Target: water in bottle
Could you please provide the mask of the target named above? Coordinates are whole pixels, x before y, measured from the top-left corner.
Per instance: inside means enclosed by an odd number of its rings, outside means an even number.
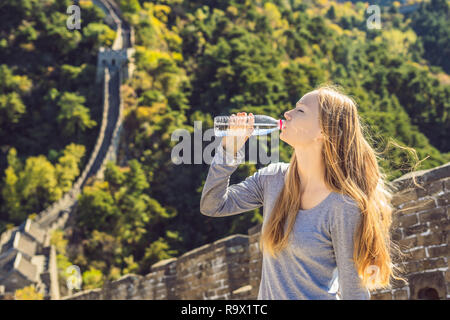
[[[278,118],[278,120],[266,115],[254,115],[254,121],[252,135],[264,135],[269,134],[277,130],[281,130],[284,120]],[[228,131],[229,126],[230,116],[218,116],[214,118],[214,132],[216,136],[220,137],[230,135],[238,135],[245,134],[246,130],[234,130]],[[245,116],[243,122],[247,123],[249,116]]]

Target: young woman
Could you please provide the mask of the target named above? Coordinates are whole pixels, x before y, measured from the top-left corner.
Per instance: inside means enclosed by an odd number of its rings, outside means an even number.
[[[251,113],[249,123],[245,124],[245,112],[233,116],[231,131],[245,126],[250,129],[241,137],[225,136],[211,164],[202,193],[200,208],[202,214],[213,217],[234,215],[263,206],[263,221],[260,244],[263,255],[262,271],[258,299],[370,299],[370,290],[374,288],[389,287],[391,277],[402,279],[394,275],[394,266],[391,262],[392,246],[389,233],[392,209],[390,205],[391,194],[384,183],[385,175],[381,173],[377,163],[377,154],[364,138],[355,102],[334,86],[323,86],[303,96],[292,110],[285,113],[285,122],[279,138],[294,148],[290,163],[273,163],[259,170],[239,184],[229,186],[229,178],[243,160],[243,146],[251,133],[254,118]]]

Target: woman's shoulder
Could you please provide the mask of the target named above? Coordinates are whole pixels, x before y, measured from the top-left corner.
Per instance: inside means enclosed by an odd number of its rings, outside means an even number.
[[[361,211],[358,205],[357,201],[350,196],[342,193],[337,192],[333,192],[334,196],[332,198],[330,202],[330,208],[332,208],[331,212],[334,217],[347,217],[344,219],[348,219],[351,217],[354,219],[359,219],[361,216]]]
[[[333,199],[334,203],[332,204],[337,205],[338,205],[341,207],[349,208],[352,207],[356,207],[358,206],[356,201],[350,196],[339,192],[335,192],[336,191],[333,192],[335,196]]]
[[[289,163],[281,162],[277,162],[275,163],[271,163],[265,167],[259,169],[259,174],[262,176],[275,176],[284,175],[289,167]]]

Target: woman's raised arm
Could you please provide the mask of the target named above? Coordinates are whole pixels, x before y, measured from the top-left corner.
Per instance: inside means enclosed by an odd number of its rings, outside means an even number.
[[[224,151],[220,144],[216,151],[215,157],[211,163],[206,181],[202,191],[200,206],[201,213],[208,216],[217,217],[228,216],[237,214],[263,206],[263,183],[261,177],[261,169],[240,183],[229,186],[230,176],[237,168],[242,159],[242,155],[235,158]]]

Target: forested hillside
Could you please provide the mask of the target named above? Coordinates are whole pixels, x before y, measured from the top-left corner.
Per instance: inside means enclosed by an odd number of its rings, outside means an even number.
[[[40,212],[62,196],[64,192],[70,190],[72,183],[82,170],[95,141],[99,128],[98,122],[101,110],[101,85],[95,85],[97,51],[100,46],[110,46],[115,36],[115,32],[102,22],[103,12],[88,1],[82,6],[84,27],[80,30],[69,31],[66,26],[67,15],[66,11],[71,1],[6,0],[0,3],[0,144],[1,148],[0,161],[1,173],[0,232],[4,230],[8,224],[20,224],[28,215]]]
[[[174,129],[184,128],[193,133],[194,121],[203,121],[203,130],[211,127],[214,115],[245,111],[279,118],[306,93],[322,83],[331,82],[341,85],[356,101],[370,141],[377,151],[385,151],[381,165],[391,180],[408,172],[416,160],[414,155],[392,145],[390,141],[415,149],[419,160],[426,159],[415,170],[431,168],[450,161],[450,84],[448,72],[449,1],[434,0],[405,15],[399,12],[400,3],[390,3],[382,8],[381,29],[367,29],[367,3],[357,2],[282,0],[265,1],[261,0],[164,0],[158,1],[118,0],[125,18],[135,29],[136,71],[121,89],[126,112],[120,153],[128,158],[126,167],[109,162],[103,181],[94,182],[83,190],[70,235],[56,232],[53,241],[58,246],[60,268],[75,263],[83,272],[84,289],[100,286],[105,279],[115,279],[129,272],[147,274],[152,264],[162,259],[178,256],[191,249],[233,233],[246,233],[248,228],[263,220],[259,210],[221,219],[215,219],[200,215],[199,204],[202,187],[208,171],[207,164],[173,164],[170,150],[179,142],[170,140]],[[101,22],[101,13],[87,1],[83,1],[83,28],[71,33],[59,19],[64,19],[65,7],[59,2],[5,1],[9,9],[18,11],[13,22],[10,13],[0,23],[1,77],[9,81],[0,81],[0,133],[3,163],[1,219],[3,223],[20,223],[23,218],[53,202],[78,174],[97,130],[96,122],[101,103],[92,82],[95,78],[95,49],[111,43],[115,33]],[[231,183],[239,182],[262,166],[245,162],[232,176]],[[286,144],[280,143],[280,161],[288,162],[292,151]],[[57,172],[71,172],[60,179]]]

